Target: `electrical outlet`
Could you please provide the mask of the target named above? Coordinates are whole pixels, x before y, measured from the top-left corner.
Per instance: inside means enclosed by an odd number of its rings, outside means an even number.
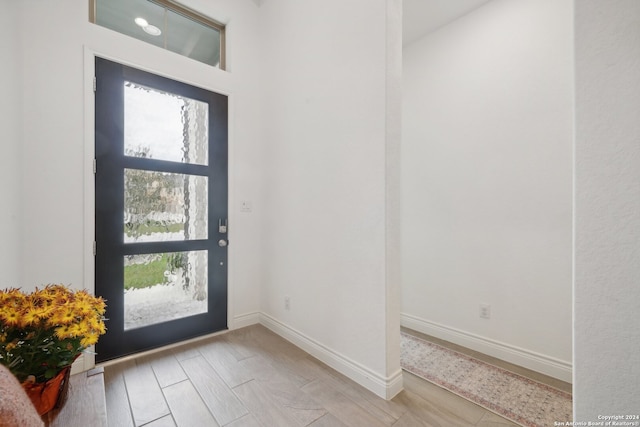
[[[486,319],[490,319],[491,317],[491,306],[487,304],[480,304],[479,309],[479,314],[480,318]]]
[[[290,310],[290,298],[289,296],[285,296],[284,301],[284,307],[286,311]]]
[[[249,213],[252,212],[252,202],[249,200],[242,200],[241,203],[240,207],[240,211],[243,212]]]

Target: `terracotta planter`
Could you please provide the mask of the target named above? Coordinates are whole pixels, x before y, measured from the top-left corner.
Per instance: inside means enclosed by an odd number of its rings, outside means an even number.
[[[54,409],[62,407],[66,400],[69,383],[69,379],[71,367],[69,366],[64,368],[54,377],[44,383],[36,383],[24,382],[22,385],[37,411],[41,416],[49,412]]]

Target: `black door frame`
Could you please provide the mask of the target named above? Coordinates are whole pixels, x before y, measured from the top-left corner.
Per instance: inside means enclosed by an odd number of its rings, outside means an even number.
[[[218,240],[227,240],[227,235],[217,228],[218,219],[228,219],[228,97],[101,58],[96,57],[95,134],[95,238],[96,244],[95,275],[96,293],[107,300],[107,334],[100,339],[96,347],[96,361],[100,362],[170,344],[227,329],[228,290],[227,281],[227,247],[218,246]],[[209,103],[209,157],[208,166],[124,156],[124,80]],[[164,242],[124,243],[124,168],[138,169],[205,176],[209,177],[208,239]],[[204,313],[135,329],[124,331],[124,275],[123,256],[134,254],[187,251],[208,250],[208,311]]]

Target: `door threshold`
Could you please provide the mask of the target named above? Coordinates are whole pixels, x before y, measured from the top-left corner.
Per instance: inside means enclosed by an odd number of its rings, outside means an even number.
[[[196,337],[170,344],[160,347],[128,355],[95,364],[96,368],[102,367],[102,368],[143,357],[184,346],[206,340],[214,337],[226,334],[231,330],[226,329],[216,332]]]

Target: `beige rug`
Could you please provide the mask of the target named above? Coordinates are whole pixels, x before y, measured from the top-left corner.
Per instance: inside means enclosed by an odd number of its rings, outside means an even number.
[[[572,421],[572,398],[570,394],[505,370],[468,356],[409,335],[402,332],[401,345],[401,362],[402,368],[516,423],[526,427],[544,427],[553,426],[555,422]]]

